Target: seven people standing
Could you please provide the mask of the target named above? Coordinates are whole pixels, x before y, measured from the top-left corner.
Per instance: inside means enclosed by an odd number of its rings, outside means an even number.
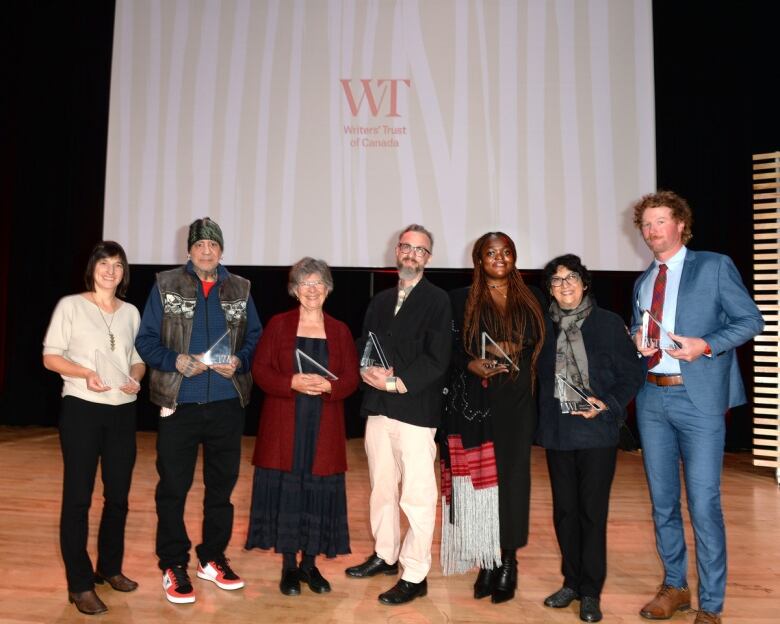
[[[526,285],[516,267],[515,243],[501,231],[484,234],[473,247],[474,277],[470,287],[447,294],[423,277],[433,252],[433,234],[416,223],[402,230],[395,248],[399,283],[371,299],[359,341],[360,363],[348,328],[321,309],[334,284],[326,263],[306,257],[291,268],[288,289],[300,306],[272,318],[255,352],[262,328],[246,280],[230,273],[220,263],[224,246],[221,228],[209,218],[197,219],[188,227],[188,264],[158,274],[143,315],[122,300],[129,280],[129,266],[122,246],[107,240],[93,248],[85,275],[87,292],[62,298],[55,309],[44,342],[44,366],[64,377],[60,435],[64,464],[61,539],[70,602],[87,615],[107,611],[93,585],[107,581],[115,591],[133,591],[138,585],[122,574],[124,531],[131,474],[135,458],[135,399],[147,364],[150,369],[149,399],[161,408],[157,446],[157,552],[166,599],[177,604],[196,601],[187,570],[191,545],[184,522],[184,508],[200,445],[204,450],[204,516],[202,540],[197,547],[197,576],[230,591],[244,586],[225,556],[233,525],[231,494],[238,477],[244,414],[254,379],[265,395],[254,454],[255,472],[247,547],[273,548],[282,554],[281,593],[297,596],[302,581],[318,594],[331,591],[314,558],[350,553],[345,484],[346,458],[343,402],[363,380],[362,408],[371,490],[368,510],[375,551],[365,562],[345,570],[350,577],[403,574],[379,599],[395,606],[426,595],[437,500],[434,439],[447,393],[442,434],[442,568],[446,574],[479,567],[473,595],[500,603],[513,598],[517,583],[516,550],[527,543],[530,493],[530,452],[533,436],[545,448],[553,495],[553,519],[562,557],[563,586],[543,602],[558,609],[580,599],[580,619],[594,623],[602,618],[599,601],[606,574],[606,526],[619,432],[627,405],[637,391],[637,417],[664,579],[656,596],[639,611],[647,619],[664,619],[690,606],[679,465],[682,461],[695,540],[699,582],[697,624],[720,623],[726,583],[726,548],[720,489],[726,410],[746,401],[734,349],[762,331],[763,320],[729,257],[687,248],[693,217],[686,201],[671,191],[643,196],[634,207],[634,221],[655,259],[634,285],[631,341],[619,316],[598,307],[590,292],[591,275],[576,255],[558,256],[544,268],[545,285],[552,298],[548,311],[541,294]],[[94,568],[86,551],[88,512],[99,460],[106,494]],[[97,370],[108,365],[121,381],[109,383]],[[404,540],[400,534],[399,507],[410,523]],[[567,387],[582,391],[573,404]]]

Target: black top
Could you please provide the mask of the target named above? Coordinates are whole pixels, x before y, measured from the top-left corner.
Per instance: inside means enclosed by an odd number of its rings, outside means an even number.
[[[637,350],[622,319],[615,313],[599,308],[594,301],[593,308],[581,328],[588,364],[590,386],[595,396],[607,405],[608,409],[589,420],[579,416],[561,413],[559,400],[554,396],[556,345],[559,328],[554,326],[548,317],[546,339],[538,361],[539,395],[539,421],[536,441],[545,448],[563,450],[617,446],[619,439],[619,430],[625,419],[625,408],[636,394],[644,381],[644,372],[641,358],[637,357]]]
[[[406,298],[397,315],[394,314],[398,291],[396,287],[379,292],[370,303],[364,319],[362,335],[358,342],[358,354],[362,353],[370,330],[376,334],[395,375],[401,379],[409,392],[403,394],[380,391],[364,383],[361,416],[382,415],[417,426],[438,427],[441,419],[442,395],[451,356],[451,330],[452,316],[449,298],[445,291],[435,286],[423,277]]]

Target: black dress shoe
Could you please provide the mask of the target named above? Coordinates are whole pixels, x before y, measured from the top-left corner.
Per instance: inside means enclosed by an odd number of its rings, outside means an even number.
[[[347,568],[345,571],[347,575],[357,578],[371,577],[381,573],[387,575],[393,575],[398,573],[398,566],[397,562],[392,564],[387,563],[374,552],[364,563]]]
[[[593,622],[593,623],[601,621],[603,616],[600,608],[599,599],[591,596],[583,596],[581,599],[579,616],[582,621],[587,622]]]
[[[295,596],[300,595],[301,591],[300,582],[300,570],[297,568],[291,568],[283,570],[283,571],[281,580],[279,586],[281,593],[288,596]]]
[[[382,603],[388,605],[394,605],[405,604],[418,597],[423,597],[427,595],[427,578],[418,583],[409,582],[401,579],[389,590],[379,595],[378,599]]]
[[[491,594],[491,602],[496,604],[508,601],[514,598],[517,585],[517,560],[514,552],[506,552],[502,551],[502,565],[497,569],[494,581],[493,590]]]
[[[497,571],[497,568],[489,568],[491,569],[480,568],[477,578],[474,584],[474,599],[481,599],[492,594]]]
[[[108,610],[106,606],[97,595],[94,590],[89,590],[82,592],[69,592],[68,595],[69,602],[74,604],[81,613],[89,615],[95,615],[107,612]]]
[[[324,578],[316,567],[309,568],[308,570],[302,567],[299,570],[299,575],[300,581],[306,583],[313,592],[318,593],[326,593],[331,591],[331,587],[328,581]]]
[[[111,576],[106,576],[101,573],[96,571],[94,578],[94,583],[103,585],[104,581],[108,583],[114,590],[122,592],[132,592],[138,588],[138,583],[130,579],[121,573]]]
[[[559,608],[564,608],[569,606],[572,601],[579,599],[578,593],[573,589],[564,586],[556,592],[544,599],[544,605],[548,607]]]

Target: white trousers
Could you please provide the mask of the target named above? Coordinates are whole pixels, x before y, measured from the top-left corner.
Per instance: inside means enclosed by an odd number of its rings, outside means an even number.
[[[399,562],[403,568],[402,579],[416,584],[426,578],[431,566],[431,549],[436,520],[438,493],[434,469],[436,453],[435,428],[415,426],[384,416],[368,416],[365,434],[365,442],[371,487],[370,506],[370,522],[377,555],[388,563]],[[401,546],[399,504],[410,524]]]

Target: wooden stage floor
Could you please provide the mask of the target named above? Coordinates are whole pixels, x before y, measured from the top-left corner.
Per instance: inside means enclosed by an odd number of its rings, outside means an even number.
[[[372,550],[367,515],[368,475],[361,439],[348,441],[349,466],[347,482],[352,555],[317,562],[334,589],[331,594],[315,595],[304,586],[300,597],[285,597],[278,592],[281,558],[273,553],[243,550],[248,517],[252,470],[250,460],[254,438],[244,438],[242,472],[233,497],[236,510],[234,533],[228,555],[247,585],[242,591],[226,592],[192,575],[198,601],[193,605],[172,605],[164,599],[154,553],[155,433],[138,433],[139,452],[133,480],[126,540],[125,573],[140,583],[139,591],[126,595],[100,586],[97,591],[111,611],[94,619],[80,614],[67,602],[64,570],[58,547],[58,519],[61,484],[61,460],[56,429],[0,427],[0,570],[0,623],[62,622],[193,623],[205,622],[254,623],[305,622],[373,624],[379,622],[408,623],[579,622],[576,602],[566,609],[554,610],[543,607],[543,598],[561,585],[559,555],[551,520],[551,500],[543,450],[534,447],[530,545],[519,553],[519,590],[514,600],[499,606],[470,597],[474,574],[442,577],[438,559],[438,529],[434,544],[434,563],[430,574],[428,596],[401,607],[381,606],[375,598],[392,584],[394,576],[361,580],[346,578],[344,568],[359,562]],[[729,544],[729,578],[724,622],[780,623],[780,496],[772,470],[753,468],[749,454],[728,454],[723,479],[723,497]],[[609,572],[602,600],[605,623],[647,622],[638,616],[639,609],[654,593],[662,571],[656,555],[648,496],[639,453],[620,452],[609,521]],[[193,543],[199,537],[202,488],[199,469],[187,506],[187,521]],[[90,553],[94,551],[102,487],[98,482],[92,507]],[[693,622],[693,612],[677,614],[670,622]],[[691,555],[689,583],[696,587],[695,568]],[[688,526],[688,544],[693,544]]]

